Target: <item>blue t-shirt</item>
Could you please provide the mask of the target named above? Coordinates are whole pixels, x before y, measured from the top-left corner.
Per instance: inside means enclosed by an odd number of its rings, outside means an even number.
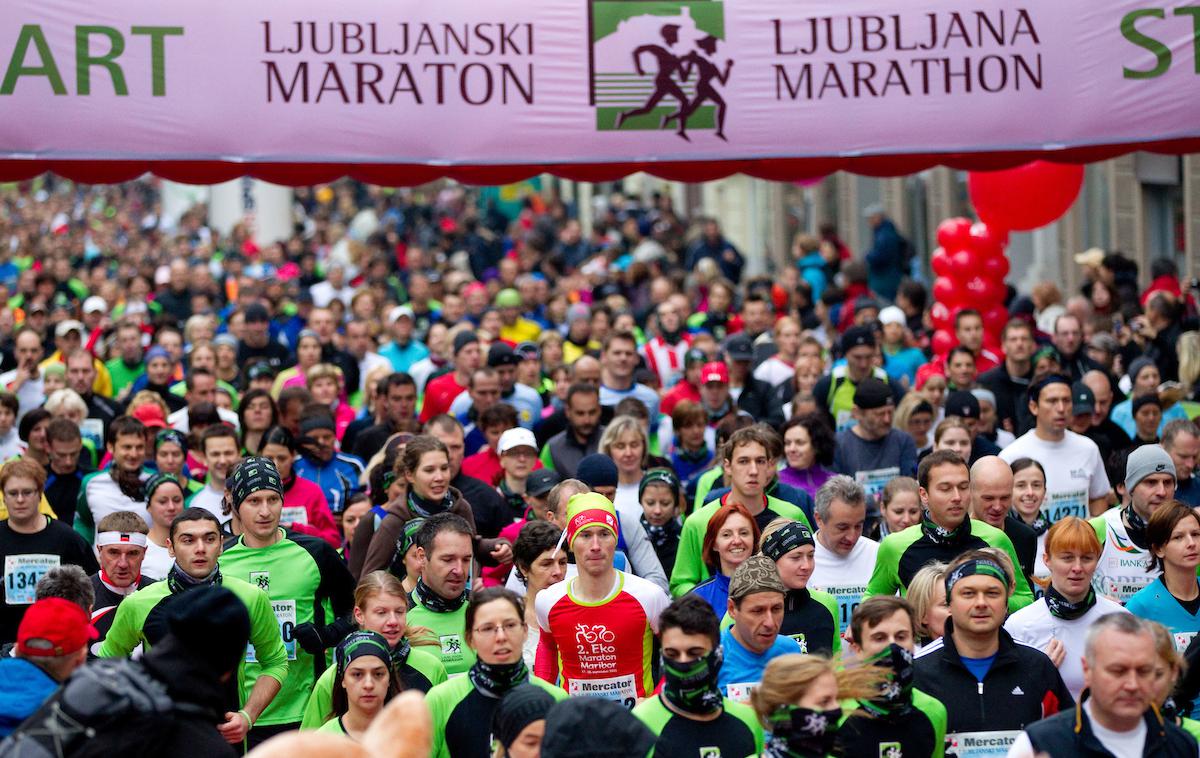
[[[772,646],[760,655],[747,649],[734,638],[732,626],[722,632],[721,639],[724,655],[724,661],[719,673],[718,682],[723,694],[739,702],[747,702],[750,688],[761,681],[763,671],[770,660],[785,654],[802,652],[799,643],[790,637],[779,635]]]
[[[1160,576],[1151,583],[1134,594],[1126,603],[1126,609],[1139,617],[1158,622],[1166,626],[1175,638],[1177,649],[1184,650],[1200,629],[1200,614],[1194,616],[1170,593]]]
[[[961,656],[961,660],[964,665],[975,677],[979,682],[983,682],[987,674],[995,660],[996,654],[983,658],[970,658],[965,656]]]

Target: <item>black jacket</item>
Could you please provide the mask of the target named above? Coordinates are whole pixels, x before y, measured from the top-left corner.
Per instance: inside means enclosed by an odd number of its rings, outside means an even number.
[[[1006,428],[1017,436],[1020,432],[1021,410],[1025,408],[1030,381],[1029,377],[1012,377],[1003,364],[980,375],[978,379],[980,385],[992,391],[996,398],[996,410],[998,426],[1004,426],[1003,422],[1007,420],[1011,424]],[[1025,409],[1025,416],[1029,415]]]
[[[1041,650],[1015,642],[1004,628],[999,629],[999,649],[982,683],[966,668],[954,644],[952,619],[946,619],[945,636],[922,649],[915,659],[914,686],[947,705],[947,733],[1020,730],[1035,722],[1073,706],[1074,702],[1056,667]]]
[[[199,657],[187,650],[172,637],[166,637],[145,654],[140,663],[157,680],[164,683],[177,708],[173,716],[174,732],[156,754],[178,758],[203,758],[233,756],[235,751],[219,734],[215,726],[224,720],[224,712],[236,709],[236,700],[229,702],[230,688],[218,681],[216,672]],[[108,735],[102,731],[88,742],[89,750],[99,750]]]
[[[1074,709],[1066,710],[1030,726],[1025,731],[1036,754],[1046,753],[1053,758],[1069,756],[1073,758],[1104,758],[1112,755],[1099,741],[1091,728],[1090,720],[1082,704],[1090,694],[1085,690],[1080,703]],[[1197,742],[1192,736],[1176,725],[1165,721],[1156,709],[1152,708],[1144,714],[1147,728],[1143,752],[1145,757],[1174,758],[1190,757],[1197,755]]]

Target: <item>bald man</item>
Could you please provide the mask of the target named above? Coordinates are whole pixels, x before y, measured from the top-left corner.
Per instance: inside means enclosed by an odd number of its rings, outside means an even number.
[[[1104,372],[1097,370],[1092,370],[1085,373],[1081,380],[1092,392],[1095,398],[1095,409],[1090,427],[1082,434],[1094,441],[1100,450],[1103,460],[1107,461],[1112,452],[1127,449],[1132,441],[1120,425],[1111,420],[1110,413],[1114,403],[1114,395],[1111,382]]]
[[[1010,466],[998,456],[985,456],[975,462],[970,471],[970,514],[972,518],[984,521],[990,525],[1005,532],[1013,544],[1023,573],[1027,578],[1033,575],[1037,542],[1037,533],[1013,514],[1011,508],[1014,477]]]

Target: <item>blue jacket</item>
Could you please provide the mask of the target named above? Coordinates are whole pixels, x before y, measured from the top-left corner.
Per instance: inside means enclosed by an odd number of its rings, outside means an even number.
[[[59,683],[35,665],[21,658],[10,657],[0,659],[0,682],[4,683],[0,690],[0,738],[10,734],[42,705],[59,688]]]
[[[329,462],[322,464],[305,455],[298,457],[293,466],[295,474],[316,484],[322,489],[332,512],[336,514],[344,510],[349,496],[362,489],[360,478],[363,471],[363,465],[356,457],[336,452]]]
[[[730,577],[719,573],[708,580],[696,586],[691,592],[702,598],[710,604],[719,619],[725,616],[728,605],[728,597],[730,582]]]
[[[800,270],[802,278],[811,285],[813,301],[819,300],[828,282],[825,268],[826,262],[819,252],[813,251],[797,261],[797,265]]]
[[[893,222],[885,217],[874,231],[872,247],[865,256],[868,267],[868,285],[873,292],[889,301],[894,300],[905,268],[903,241]]]

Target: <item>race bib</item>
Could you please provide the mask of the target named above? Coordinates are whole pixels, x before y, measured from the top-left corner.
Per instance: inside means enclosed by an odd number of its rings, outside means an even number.
[[[855,479],[862,487],[868,499],[877,500],[881,497],[884,487],[893,479],[900,475],[899,467],[889,467],[887,468],[855,472]]]
[[[843,585],[839,586],[813,586],[813,589],[821,590],[828,593],[834,597],[838,604],[838,623],[840,629],[847,629],[854,610],[861,602],[867,588],[863,585]]]
[[[637,689],[633,674],[599,679],[588,679],[584,680],[574,679],[569,681],[568,691],[571,696],[597,697],[614,701],[619,703],[627,708],[632,709],[637,703]]]
[[[1047,492],[1041,512],[1042,517],[1052,524],[1071,515],[1086,520],[1090,517],[1086,489],[1066,492]]]
[[[307,509],[303,506],[286,506],[281,509],[280,520],[280,524],[287,526],[297,524],[308,524]]]
[[[1018,729],[998,731],[952,733],[946,735],[945,758],[1003,758],[1021,733]]]
[[[283,600],[279,601],[271,601],[273,611],[276,617],[284,647],[287,653],[287,660],[292,661],[296,660],[296,644],[294,635],[296,624],[296,604],[294,600]],[[245,662],[257,662],[256,652],[253,645],[248,643]]]
[[[759,682],[744,682],[740,683],[731,683],[726,686],[726,696],[730,699],[736,702],[749,705],[752,691],[758,686]]]
[[[57,567],[61,564],[61,556],[49,554],[25,554],[5,556],[4,572],[5,601],[7,605],[28,605],[34,603],[36,598],[36,585],[40,578],[52,568]]]
[[[1136,552],[1122,553],[1111,555],[1105,560],[1095,579],[1097,591],[1123,605],[1136,593],[1153,582],[1156,577],[1147,573],[1147,553],[1132,547]]]

